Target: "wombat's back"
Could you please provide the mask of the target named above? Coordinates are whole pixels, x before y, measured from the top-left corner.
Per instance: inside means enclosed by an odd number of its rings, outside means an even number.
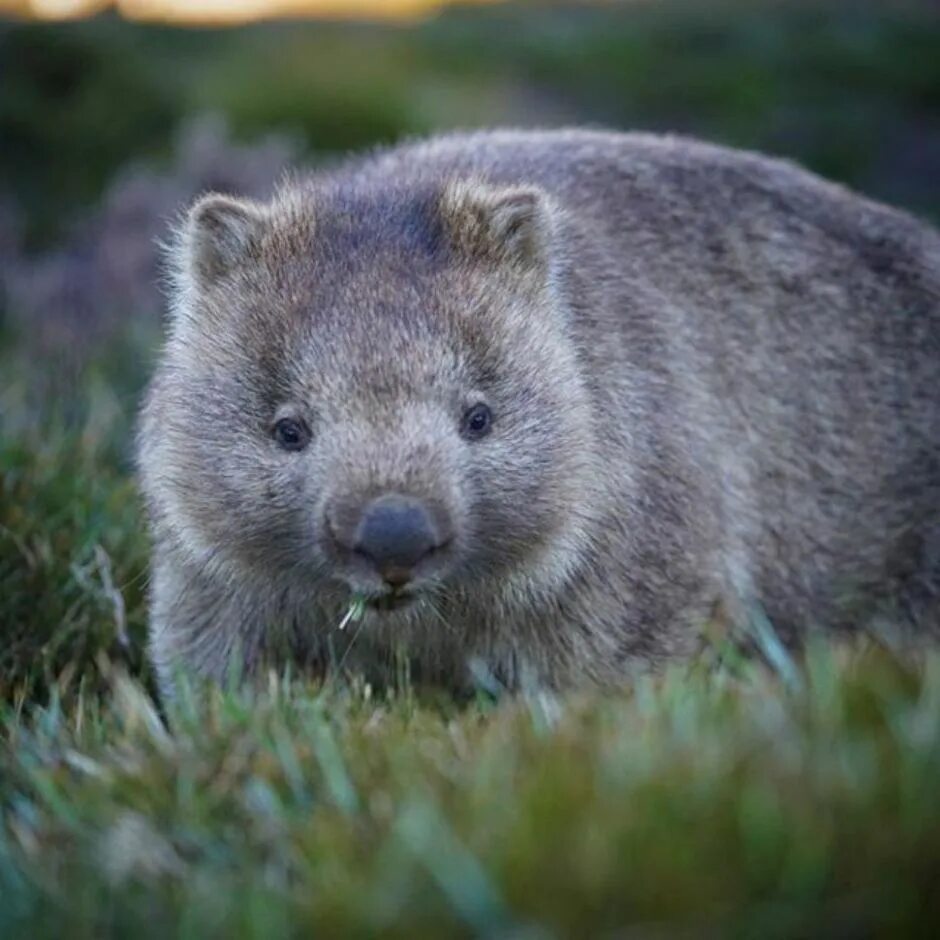
[[[392,152],[364,165],[365,172],[475,174],[492,181],[537,183],[557,200],[565,220],[561,243],[564,279],[581,351],[607,425],[608,466],[614,474],[619,459],[646,465],[650,500],[644,512],[645,538],[668,541],[666,517],[678,513],[705,538],[719,538],[711,564],[734,596],[761,600],[781,629],[866,622],[888,600],[891,610],[940,631],[940,273],[940,239],[934,230],[904,213],[879,205],[783,161],[679,138],[572,131],[539,133],[513,132],[448,137]],[[655,477],[672,473],[676,486]]]

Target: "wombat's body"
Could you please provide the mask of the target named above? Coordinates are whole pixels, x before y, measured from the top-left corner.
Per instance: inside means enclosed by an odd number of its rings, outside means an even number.
[[[176,663],[216,677],[243,663],[249,671],[276,647],[307,663],[326,665],[357,637],[346,663],[379,673],[401,651],[418,677],[460,686],[473,658],[511,685],[525,669],[537,682],[613,681],[632,670],[695,654],[701,628],[717,610],[738,621],[757,603],[788,641],[812,629],[864,629],[877,619],[910,635],[940,634],[940,237],[926,225],[778,161],[680,139],[574,132],[456,135],[398,148],[286,186],[269,206],[209,197],[194,207],[176,248],[178,289],[171,335],[144,409],[139,463],[155,539],[151,636],[153,658],[165,681]],[[369,601],[363,618],[338,631],[354,591]]]

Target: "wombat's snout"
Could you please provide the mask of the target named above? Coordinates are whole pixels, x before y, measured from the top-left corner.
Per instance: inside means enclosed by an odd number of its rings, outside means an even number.
[[[379,574],[384,582],[392,588],[401,588],[411,581],[417,566],[451,541],[453,532],[449,518],[441,508],[429,506],[418,498],[397,494],[385,494],[359,507],[339,507],[328,516],[332,534],[338,545],[352,556],[364,561]]]

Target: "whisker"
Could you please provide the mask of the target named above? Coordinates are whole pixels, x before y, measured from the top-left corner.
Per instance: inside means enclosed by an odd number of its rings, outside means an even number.
[[[337,674],[341,673],[343,667],[352,649],[356,643],[364,627],[366,618],[364,616],[359,619],[359,625],[350,642],[346,648],[336,668]]]
[[[426,607],[437,619],[449,633],[453,631],[452,626],[439,609],[436,602],[438,598],[435,592],[431,589],[422,599],[422,607]]]

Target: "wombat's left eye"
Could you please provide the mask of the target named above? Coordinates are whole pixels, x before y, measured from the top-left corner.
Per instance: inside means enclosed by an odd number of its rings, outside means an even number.
[[[310,430],[302,420],[291,418],[284,418],[277,421],[273,430],[274,439],[281,448],[288,451],[300,451],[306,447],[310,439]]]
[[[463,419],[463,432],[466,437],[476,439],[483,437],[490,431],[492,423],[492,414],[488,406],[482,403],[478,403],[467,410]]]

